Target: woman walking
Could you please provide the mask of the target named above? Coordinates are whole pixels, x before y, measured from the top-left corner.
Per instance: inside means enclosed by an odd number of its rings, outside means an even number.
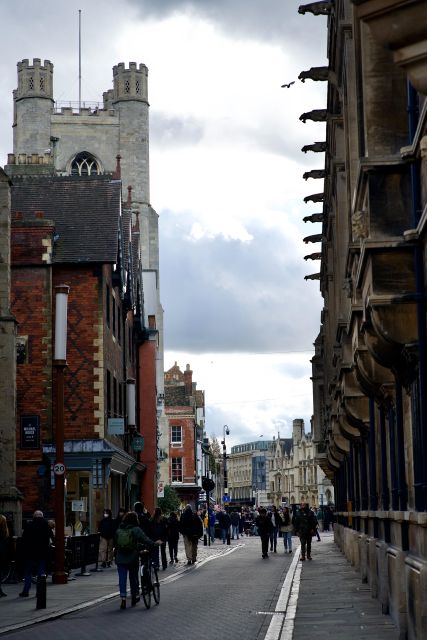
[[[103,517],[99,525],[100,540],[99,551],[99,556],[98,560],[103,568],[110,567],[113,559],[113,539],[116,528],[114,520],[112,516],[112,511],[109,509],[104,509]]]
[[[173,562],[178,562],[178,559],[177,555],[178,551],[179,531],[179,521],[176,512],[171,512],[167,522],[167,537],[170,559],[170,563],[173,564]]]
[[[119,586],[121,602],[120,609],[126,609],[127,579],[128,572],[131,592],[131,603],[134,607],[139,601],[139,581],[138,577],[139,563],[139,556],[138,545],[142,544],[147,546],[151,549],[156,545],[161,545],[163,541],[159,540],[155,542],[148,538],[139,526],[137,514],[134,512],[128,512],[124,517],[115,534],[114,539],[115,557],[119,579]]]
[[[293,518],[291,513],[288,507],[284,507],[283,509],[281,531],[283,535],[284,545],[284,552],[292,553],[292,543],[293,523],[292,525]]]

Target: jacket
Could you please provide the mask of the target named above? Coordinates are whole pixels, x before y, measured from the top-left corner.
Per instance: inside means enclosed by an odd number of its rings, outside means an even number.
[[[272,524],[273,527],[274,525],[277,529],[282,526],[282,519],[279,513],[276,511],[274,514],[275,519],[275,523],[273,526],[273,519],[272,521],[273,512],[269,512],[267,515],[267,516],[270,520]]]
[[[186,509],[183,513],[180,520],[180,527],[179,529],[182,534],[188,538],[195,540],[199,539],[203,534],[203,525],[201,520],[199,516],[190,509]]]
[[[231,521],[230,517],[227,512],[221,511],[220,511],[217,516],[219,525],[221,529],[228,529],[231,525]]]
[[[299,511],[294,521],[295,529],[296,534],[302,537],[308,537],[314,535],[317,525],[317,521],[312,511],[308,509],[304,509]]]
[[[22,538],[22,550],[24,559],[33,561],[46,560],[48,558],[51,535],[51,529],[46,519],[42,517],[36,517],[24,527]]]
[[[232,525],[235,526],[239,525],[240,521],[240,516],[238,512],[237,511],[233,511],[230,516],[231,522]]]
[[[273,526],[270,518],[266,515],[258,515],[255,521],[256,527],[257,525],[258,532],[260,536],[268,536],[273,530]]]
[[[116,564],[129,565],[137,563],[139,558],[139,545],[145,545],[149,547],[153,547],[155,543],[142,531],[140,527],[131,525],[122,524],[120,524],[118,529],[114,536],[115,556]],[[131,552],[125,552],[117,547],[117,532],[121,529],[127,529],[131,531],[134,543],[134,547]]]
[[[113,518],[108,516],[103,518],[100,522],[99,527],[99,532],[101,537],[108,540],[112,539],[116,530],[115,522]]]

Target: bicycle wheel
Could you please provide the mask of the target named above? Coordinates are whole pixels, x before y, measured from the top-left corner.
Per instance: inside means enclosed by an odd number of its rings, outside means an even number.
[[[151,595],[152,587],[150,573],[146,565],[141,566],[141,594],[145,605],[148,610],[151,605]]]
[[[151,576],[152,586],[153,596],[156,604],[158,605],[160,601],[160,587],[157,569],[153,566],[151,569]]]

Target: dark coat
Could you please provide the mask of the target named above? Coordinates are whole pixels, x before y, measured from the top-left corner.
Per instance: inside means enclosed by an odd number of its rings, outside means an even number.
[[[220,510],[217,517],[219,525],[221,529],[226,529],[230,528],[231,524],[231,519],[227,512],[221,511]]]
[[[318,523],[316,518],[313,513],[310,509],[300,510],[294,520],[295,532],[301,537],[306,538],[314,535]]]
[[[179,530],[180,524],[178,519],[170,516],[168,519],[166,529],[167,533],[167,537],[170,541],[171,540],[175,541],[179,539]]]
[[[279,528],[283,523],[281,515],[276,511],[274,515],[275,515],[275,525],[273,525],[277,528]],[[273,527],[272,516],[273,512],[268,512],[267,516],[270,520]]]
[[[150,534],[153,540],[161,540],[166,543],[167,535],[167,530],[166,526],[167,522],[165,518],[161,517],[157,522],[153,517],[150,521]]]
[[[46,519],[42,517],[36,517],[24,527],[22,538],[22,550],[25,561],[31,560],[32,561],[47,560],[49,554],[49,550],[51,533],[51,529]]]
[[[260,514],[256,519],[255,522],[258,532],[261,537],[270,535],[273,530],[273,526],[271,520],[267,515]]]
[[[131,530],[134,543],[134,546],[131,552],[125,552],[117,548],[117,530],[114,536],[114,544],[116,549],[115,556],[116,564],[129,565],[137,563],[139,555],[139,551],[138,550],[140,545],[144,545],[151,548],[154,547],[154,542],[146,536],[139,526],[134,526],[130,524],[122,524],[119,525],[118,530],[123,529],[127,529]]]
[[[102,538],[109,540],[112,539],[117,528],[115,524],[115,520],[109,516],[104,518],[100,521],[99,528],[99,532]]]
[[[181,516],[180,523],[179,531],[185,536],[192,539],[199,539],[203,534],[203,524],[199,516],[190,509],[186,509]]]

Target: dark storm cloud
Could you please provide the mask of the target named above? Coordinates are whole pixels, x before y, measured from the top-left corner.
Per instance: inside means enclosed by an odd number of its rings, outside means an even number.
[[[314,290],[318,283],[303,281],[307,268],[287,239],[275,229],[247,228],[254,238],[248,243],[216,237],[193,241],[188,238],[191,221],[182,221],[175,215],[163,211],[160,222],[160,241],[162,282],[161,297],[165,312],[166,349],[199,352],[273,352],[311,349],[313,337],[317,334],[320,320],[320,301]]]
[[[326,43],[325,32],[326,22],[324,17],[298,14],[298,6],[305,3],[297,0],[157,0],[129,0],[131,4],[139,8],[143,17],[166,17],[172,14],[187,12],[193,13],[211,21],[228,33],[232,34],[236,37],[248,37],[264,41],[268,41],[285,45],[293,44],[297,50],[311,49],[316,45],[316,41],[323,43],[323,49],[318,53],[324,57],[326,50]]]

